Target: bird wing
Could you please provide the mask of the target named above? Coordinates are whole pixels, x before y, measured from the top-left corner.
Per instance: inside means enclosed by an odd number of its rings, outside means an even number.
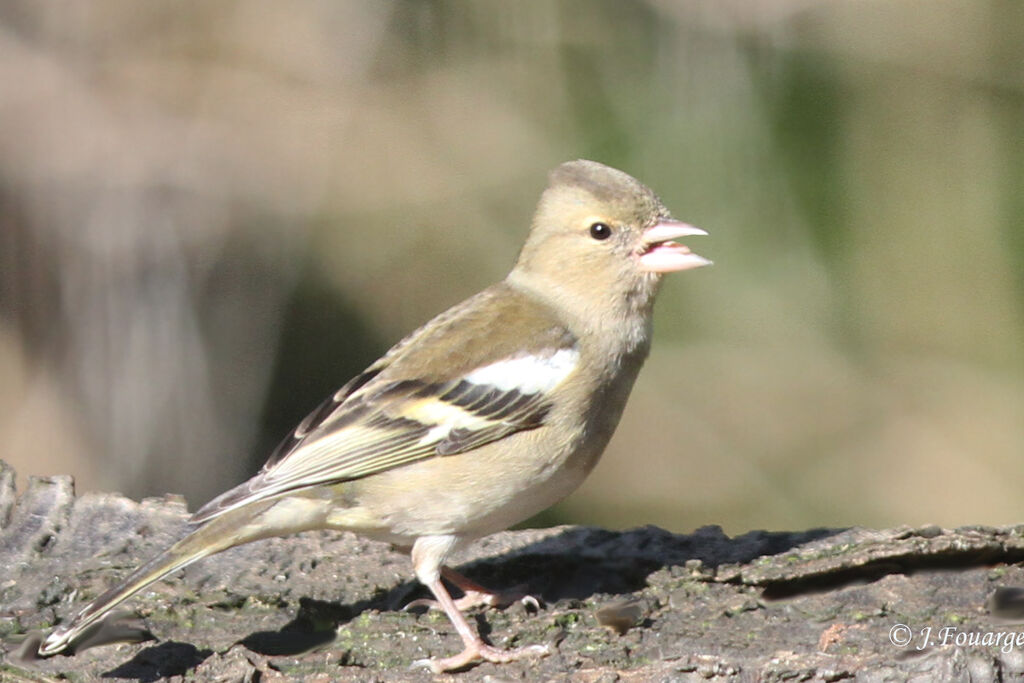
[[[237,507],[299,489],[357,479],[432,457],[442,457],[465,453],[520,431],[541,427],[550,408],[550,392],[575,369],[579,356],[575,338],[546,311],[536,311],[523,322],[522,311],[508,311],[509,305],[479,307],[471,298],[460,311],[456,308],[425,325],[316,408],[281,444],[261,471],[252,479],[212,500],[195,514],[190,522],[200,524]],[[497,340],[509,337],[499,333],[504,318],[516,319],[526,337],[517,334],[514,347]],[[446,350],[441,361],[426,362],[416,355],[435,344]],[[444,332],[457,322],[471,333],[455,336]]]

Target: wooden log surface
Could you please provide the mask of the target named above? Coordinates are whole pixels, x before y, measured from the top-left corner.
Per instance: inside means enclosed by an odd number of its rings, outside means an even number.
[[[730,538],[715,526],[678,536],[652,526],[617,532],[581,526],[499,533],[474,545],[460,568],[482,584],[505,588],[522,584],[543,603],[539,611],[518,603],[505,609],[472,612],[471,621],[497,646],[549,643],[554,653],[545,659],[501,665],[483,664],[455,676],[459,680],[682,681],[727,680],[998,680],[1024,677],[1024,574],[1017,564],[1024,556],[1024,527],[825,529],[795,532],[752,532]],[[181,499],[171,497],[136,502],[115,494],[74,495],[71,477],[33,478],[20,496],[15,495],[14,472],[0,460],[0,680],[145,681],[434,680],[427,671],[408,669],[413,660],[456,653],[462,644],[445,616],[435,611],[401,611],[402,606],[427,593],[414,581],[408,557],[387,546],[344,533],[320,532],[258,542],[208,558],[141,593],[126,604],[156,638],[147,642],[96,647],[70,656],[33,659],[31,641],[181,535],[188,514]]]

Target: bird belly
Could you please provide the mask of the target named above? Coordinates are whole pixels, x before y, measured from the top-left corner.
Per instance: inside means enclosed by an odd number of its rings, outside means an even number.
[[[470,539],[507,528],[534,515],[565,497],[581,483],[600,454],[604,444],[589,444],[582,436],[573,443],[547,444],[540,430],[523,432],[471,452],[433,458],[346,484],[351,488],[351,497],[356,504],[331,517],[340,526],[393,543],[408,544],[420,536],[455,534]]]

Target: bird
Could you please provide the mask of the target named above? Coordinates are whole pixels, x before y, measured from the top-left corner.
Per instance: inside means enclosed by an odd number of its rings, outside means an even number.
[[[255,476],[209,501],[191,516],[185,536],[42,638],[36,655],[43,658],[74,649],[77,641],[88,640],[114,608],[150,584],[202,558],[244,543],[316,529],[345,530],[409,549],[414,573],[448,617],[464,644],[459,654],[419,662],[436,673],[463,669],[482,661],[500,663],[548,654],[543,644],[504,650],[485,642],[471,627],[442,579],[466,590],[467,596],[493,605],[500,593],[485,590],[445,565],[453,554],[474,540],[517,524],[554,504],[576,489],[597,463],[615,429],[651,344],[653,304],[664,274],[697,268],[712,263],[674,240],[708,233],[674,218],[653,191],[627,173],[594,161],[575,159],[550,171],[524,244],[507,277],[440,314],[407,336],[316,408],[280,444]]]

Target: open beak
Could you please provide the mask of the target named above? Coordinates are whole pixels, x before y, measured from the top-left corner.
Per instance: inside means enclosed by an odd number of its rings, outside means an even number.
[[[689,248],[672,240],[682,237],[708,235],[705,231],[687,224],[672,220],[664,220],[643,232],[639,258],[641,269],[648,272],[663,273],[686,270],[712,264],[711,261],[691,252]]]

